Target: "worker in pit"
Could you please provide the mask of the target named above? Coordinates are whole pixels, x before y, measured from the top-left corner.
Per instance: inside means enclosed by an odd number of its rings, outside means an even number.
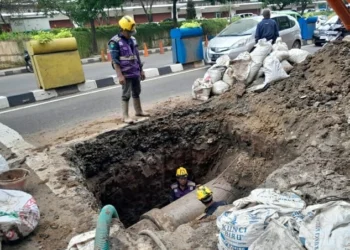
[[[197,190],[197,196],[198,200],[202,202],[206,207],[205,212],[204,210],[204,215],[199,218],[200,220],[206,218],[214,213],[218,207],[227,205],[228,204],[224,201],[217,201],[217,202],[213,200],[213,193],[208,187],[204,186],[200,186]]]
[[[275,20],[271,19],[271,13],[270,9],[264,9],[262,14],[264,18],[257,26],[256,31],[255,37],[256,43],[261,39],[265,38],[267,41],[272,40],[273,45],[279,36],[278,26]]]
[[[188,179],[188,174],[187,170],[183,167],[179,167],[176,172],[176,176],[177,182],[171,185],[171,190],[172,188],[170,200],[172,202],[182,197],[196,189],[196,184]]]
[[[129,116],[129,101],[132,94],[133,99],[133,104],[135,111],[135,115],[143,117],[148,116],[142,109],[140,100],[141,86],[140,81],[145,80],[145,76],[140,59],[137,42],[134,36],[136,33],[136,24],[133,18],[129,16],[124,16],[119,21],[119,25],[121,32],[110,40],[108,44],[112,59],[112,65],[116,72],[119,82],[122,86],[122,100],[123,122],[130,124],[134,122]]]

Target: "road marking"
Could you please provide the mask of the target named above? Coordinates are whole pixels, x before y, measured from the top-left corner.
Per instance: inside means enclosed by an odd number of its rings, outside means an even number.
[[[0,115],[3,114],[9,113],[22,110],[40,106],[43,105],[62,101],[79,97],[93,94],[105,91],[108,91],[112,89],[119,88],[122,86],[120,85],[115,85],[115,86],[103,88],[83,93],[79,93],[74,95],[72,95],[65,97],[59,97],[56,99],[48,101],[38,103],[19,107],[3,111],[0,112]],[[207,66],[203,66],[205,67],[195,68],[197,69],[188,70],[176,73],[166,75],[152,78],[148,79],[146,79],[143,83],[151,81],[165,78],[174,76],[188,73],[208,68]]]

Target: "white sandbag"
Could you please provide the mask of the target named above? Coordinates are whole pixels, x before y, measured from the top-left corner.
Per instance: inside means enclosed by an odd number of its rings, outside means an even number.
[[[307,51],[300,49],[291,49],[289,52],[289,56],[288,61],[294,63],[300,63],[304,61],[310,53]]]
[[[199,79],[196,79],[192,86],[192,98],[195,99],[204,101],[208,100],[211,92],[212,86],[213,86],[211,82],[209,81],[205,81],[201,78],[197,78]]]
[[[274,249],[293,250],[304,250],[303,246],[301,245],[299,241],[291,232],[291,231],[278,221],[273,218],[269,223],[263,234],[250,245],[249,250],[270,250]]]
[[[232,68],[233,67],[228,67],[223,76],[223,81],[229,85],[231,87],[233,87],[234,82],[235,84],[234,72]]]
[[[273,82],[284,79],[289,77],[289,76],[284,70],[280,62],[276,57],[270,56],[264,60],[264,65],[263,70],[264,68],[265,82],[263,83],[268,84],[273,83]]]
[[[224,66],[228,67],[230,64],[230,57],[228,55],[224,55],[220,57],[216,60],[216,65]]]
[[[323,204],[320,204],[307,207],[303,212],[305,216],[304,220],[300,227],[300,231],[299,236],[301,241],[308,250],[333,249],[348,249],[350,246],[350,203],[343,201],[334,201]]]
[[[244,249],[248,249],[252,243],[262,235],[267,224],[269,220],[274,218],[278,218],[278,214],[277,211],[268,206],[262,205],[257,205],[259,206],[251,207],[246,209],[233,211],[229,210],[225,212],[216,219],[217,226],[220,231],[219,234],[218,250]]]
[[[5,158],[0,154],[0,173],[4,172],[9,170],[9,167],[7,162]]]
[[[236,59],[232,61],[232,67],[234,74],[234,78],[239,82],[245,83],[248,77],[250,72],[251,62],[252,61],[251,58],[250,54],[248,52],[244,52],[240,54],[239,54]]]
[[[284,60],[287,60],[289,57],[289,52],[287,51],[274,51],[269,55],[274,56],[281,62]]]
[[[260,39],[256,45],[255,44],[255,49],[250,53],[251,57],[252,60],[256,63],[260,63],[262,64],[265,58],[270,54],[272,50],[272,46],[271,42],[267,41],[265,40],[267,39]]]
[[[218,81],[213,84],[213,86],[212,91],[214,95],[220,95],[229,90],[230,88],[229,84],[228,84],[225,82],[221,80],[222,81]]]
[[[282,192],[282,193],[278,190],[267,188],[261,188],[251,191],[249,196],[237,200],[233,202],[233,206],[240,209],[252,203],[263,204],[265,205],[276,206],[276,209],[282,211],[283,209],[283,213],[288,213],[289,210],[291,212],[300,211],[305,208],[306,204],[301,198],[301,197],[296,194],[292,192]]]
[[[209,75],[211,79],[211,82],[214,83],[218,81],[222,80],[224,74],[227,68],[226,66],[218,65],[216,64],[209,68],[207,72]]]
[[[288,53],[288,46],[287,44],[283,42],[281,37],[278,37],[276,40],[275,44],[272,47],[273,51],[287,51]]]
[[[286,73],[289,73],[293,68],[293,66],[286,60],[285,60],[281,62],[281,64]]]
[[[40,212],[35,200],[30,194],[21,191],[9,190],[0,190],[0,233],[0,237],[7,240],[12,241],[19,239],[28,235],[36,228],[39,222],[40,218]]]
[[[247,85],[248,84],[252,83],[256,78],[257,74],[258,76],[259,71],[262,67],[262,64],[261,63],[257,63],[253,61],[252,60],[250,67],[250,71],[246,81]]]

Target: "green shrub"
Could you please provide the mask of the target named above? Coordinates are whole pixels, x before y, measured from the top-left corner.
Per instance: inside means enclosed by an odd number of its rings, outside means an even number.
[[[51,39],[62,37],[70,37],[72,36],[76,38],[79,52],[81,57],[84,58],[88,57],[92,55],[92,36],[90,28],[82,27],[81,28],[65,29],[53,29],[48,32],[39,31],[12,33],[3,32],[0,36],[0,41],[16,41],[22,46],[23,42],[30,40],[33,37],[43,42],[47,42]],[[173,22],[163,22],[158,24],[154,23],[137,25],[137,33],[135,36],[141,49],[144,42],[150,48],[158,47],[158,42],[162,39],[164,46],[168,46],[171,44],[170,31],[174,26]],[[107,48],[108,41],[114,36],[119,33],[119,28],[115,25],[110,25],[108,26],[100,26],[96,28],[96,35],[99,51]],[[204,35],[214,36],[227,26],[227,19],[211,19],[209,20],[198,20],[197,23],[201,24],[203,29]],[[186,21],[177,23],[180,28],[182,24],[187,22]]]

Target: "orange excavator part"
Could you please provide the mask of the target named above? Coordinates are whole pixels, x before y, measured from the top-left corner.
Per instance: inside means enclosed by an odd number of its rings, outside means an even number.
[[[346,5],[344,4],[343,0],[329,0],[327,1],[330,6],[337,14],[343,23],[345,28],[348,30],[350,30],[350,12]],[[349,2],[350,4],[350,0],[346,0]]]

